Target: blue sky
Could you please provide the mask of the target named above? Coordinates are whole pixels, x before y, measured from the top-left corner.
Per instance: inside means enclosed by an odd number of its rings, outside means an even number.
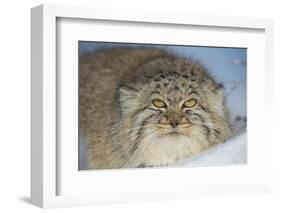
[[[79,49],[80,53],[93,52],[99,49],[118,47],[130,46],[134,47],[143,46],[155,46],[166,49],[182,56],[194,59],[200,62],[207,67],[209,71],[215,78],[219,82],[224,84],[226,92],[227,103],[230,109],[232,117],[239,116],[246,116],[246,72],[247,50],[243,48],[200,47],[196,46],[184,46],[162,45],[145,45],[112,43],[92,42],[86,42],[82,41],[84,42],[79,42]]]

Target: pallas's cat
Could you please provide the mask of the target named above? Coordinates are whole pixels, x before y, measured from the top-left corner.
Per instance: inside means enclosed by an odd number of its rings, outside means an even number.
[[[204,66],[192,60],[177,56],[160,49],[152,48],[117,48],[98,51],[96,53],[80,55],[79,62],[79,88],[80,132],[86,137],[88,169],[96,169],[123,168],[162,166],[171,164],[181,159],[195,155],[217,144],[222,143],[232,136],[224,99],[224,88],[212,78]]]

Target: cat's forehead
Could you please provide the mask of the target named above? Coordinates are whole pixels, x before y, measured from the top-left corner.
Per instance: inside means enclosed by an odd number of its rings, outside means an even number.
[[[216,85],[212,78],[207,72],[204,67],[199,64],[186,60],[182,60],[166,61],[160,60],[159,63],[148,63],[140,69],[138,71],[138,77],[141,81],[133,86],[138,86],[139,91],[144,89],[142,88],[147,88],[152,91],[157,91],[161,96],[171,100],[177,101],[188,97],[191,89],[196,95],[204,95],[204,91],[214,89]],[[145,93],[148,94],[146,89]]]
[[[178,76],[179,77],[172,76],[174,77],[167,77],[162,79],[158,81],[152,81],[151,84],[151,89],[152,91],[157,93],[164,98],[172,102],[175,101],[177,102],[182,100],[186,98],[191,94],[194,93],[198,95],[200,93],[199,90],[200,90],[196,81],[190,81],[190,79],[188,79]]]
[[[155,73],[151,78],[151,83],[157,88],[168,89],[175,88],[176,90],[180,88],[185,88],[189,86],[190,85],[195,85],[195,87],[197,83],[200,79],[198,75],[194,75],[192,72],[188,73],[181,73],[173,71],[174,72],[166,72]]]

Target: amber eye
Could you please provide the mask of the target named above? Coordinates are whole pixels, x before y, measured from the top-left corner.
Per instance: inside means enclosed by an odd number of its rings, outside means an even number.
[[[196,106],[197,104],[197,100],[193,98],[186,100],[183,105],[184,108],[192,108]]]
[[[159,99],[153,99],[152,102],[153,105],[158,108],[166,108],[166,103],[163,101]]]

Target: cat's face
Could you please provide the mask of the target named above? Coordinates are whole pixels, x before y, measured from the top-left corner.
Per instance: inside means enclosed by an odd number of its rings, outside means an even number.
[[[215,89],[209,85],[204,85],[204,82],[200,82],[186,78],[184,74],[173,73],[169,75],[158,74],[144,84],[136,86],[137,89],[120,88],[120,98],[122,114],[122,118],[128,123],[128,135],[131,139],[139,141],[144,140],[146,137],[155,138],[155,140],[168,139],[166,138],[176,139],[183,136],[194,141],[201,141],[203,144],[211,136],[219,133],[223,127],[219,126],[215,120],[223,119],[224,114],[223,107],[223,89],[219,88]]]

